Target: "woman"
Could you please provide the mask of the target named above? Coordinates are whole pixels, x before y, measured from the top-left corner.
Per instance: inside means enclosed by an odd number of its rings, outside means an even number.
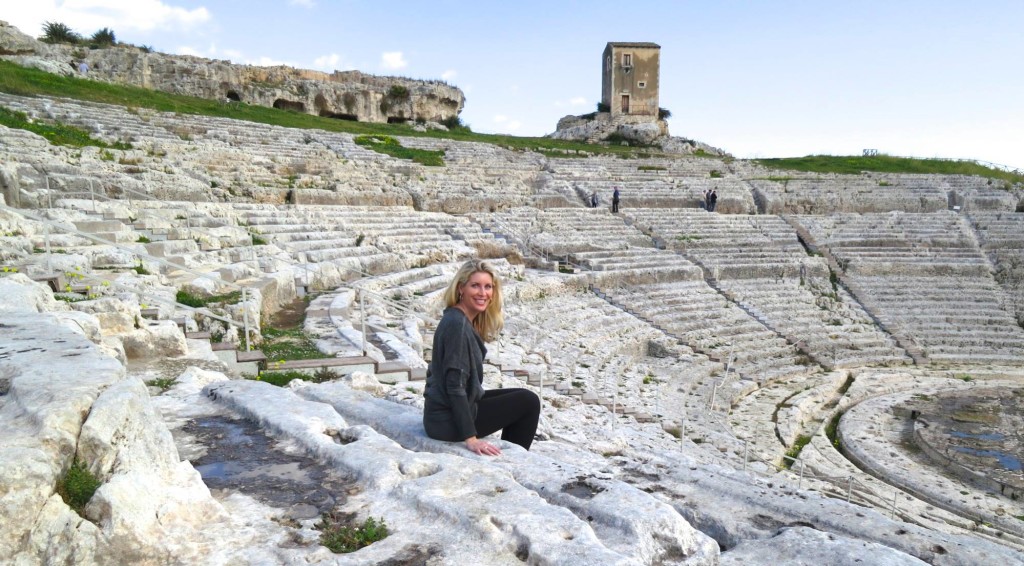
[[[427,377],[423,422],[428,437],[445,441],[463,441],[471,452],[483,455],[500,455],[500,449],[480,438],[502,429],[502,439],[519,445],[528,450],[533,440],[540,413],[540,399],[531,391],[519,388],[483,391],[483,360],[486,354],[484,342],[495,339],[503,326],[500,279],[490,264],[481,260],[471,260],[462,266],[444,293],[445,311],[434,334],[432,357]]]

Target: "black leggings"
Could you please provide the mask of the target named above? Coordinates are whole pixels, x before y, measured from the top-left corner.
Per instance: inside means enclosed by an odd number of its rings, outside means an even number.
[[[541,408],[538,396],[530,390],[519,388],[486,390],[477,404],[478,411],[475,426],[479,437],[487,436],[502,429],[501,438],[529,450],[537,428]]]

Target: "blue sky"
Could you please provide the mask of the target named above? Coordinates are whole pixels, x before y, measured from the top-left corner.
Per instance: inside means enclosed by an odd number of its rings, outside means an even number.
[[[1019,0],[933,1],[644,1],[464,1],[254,0],[3,0],[0,18],[37,37],[44,21],[60,21],[86,36],[105,26],[114,30],[118,39],[169,53],[185,53],[255,65],[281,64],[326,71],[356,69],[371,73],[446,80],[466,92],[467,102],[461,117],[476,131],[531,135],[550,134],[560,116],[591,112],[600,96],[600,57],[607,41],[651,41],[661,45],[661,106],[671,110],[670,132],[722,148],[739,157],[799,156],[816,153],[858,154],[866,147],[895,155],[974,158],[1024,169],[1024,32],[1024,3]]]

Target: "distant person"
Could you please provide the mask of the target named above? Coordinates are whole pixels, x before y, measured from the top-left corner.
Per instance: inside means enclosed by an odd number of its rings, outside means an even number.
[[[87,75],[89,71],[89,67],[88,63],[84,60],[83,60],[79,63],[78,68],[78,70],[81,75]]]
[[[615,187],[613,192],[612,199],[612,213],[619,213],[620,193],[619,188]]]
[[[598,194],[596,190],[594,190],[591,195],[590,198],[590,207],[593,208],[597,208],[599,205],[599,199]]]
[[[702,193],[702,199],[700,203],[700,208],[706,210],[710,210],[709,197],[710,193],[710,189],[705,189]]]
[[[709,211],[714,212],[716,208],[718,198],[716,190],[713,188],[708,196]]]
[[[483,390],[483,361],[487,351],[484,342],[494,340],[503,326],[501,284],[495,269],[486,261],[470,260],[461,267],[444,293],[445,310],[434,333],[432,357],[427,374],[423,420],[424,429],[431,439],[453,442],[464,442],[468,450],[481,455],[501,455],[500,449],[481,438],[501,430],[501,438],[529,450],[537,428],[541,408],[538,396],[528,389],[514,388]]]

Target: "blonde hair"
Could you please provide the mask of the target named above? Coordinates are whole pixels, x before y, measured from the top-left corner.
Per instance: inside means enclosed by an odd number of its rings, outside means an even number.
[[[480,272],[486,273],[491,276],[493,284],[492,298],[486,310],[476,316],[473,322],[474,329],[483,340],[490,342],[497,338],[503,326],[501,282],[497,273],[491,264],[483,260],[476,259],[465,262],[460,268],[446,290],[443,297],[445,307],[452,307],[459,303],[461,298],[460,287],[464,286],[473,274]]]

